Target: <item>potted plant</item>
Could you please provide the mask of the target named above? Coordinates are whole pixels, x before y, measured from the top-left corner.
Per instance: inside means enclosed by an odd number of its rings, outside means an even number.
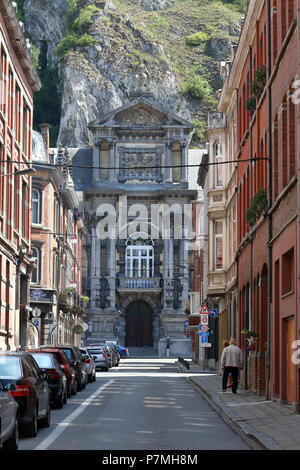
[[[242,331],[241,329],[241,334],[245,337],[247,345],[249,346],[249,350],[251,351],[255,350],[255,346],[256,342],[258,336],[256,332],[247,329],[243,329]]]

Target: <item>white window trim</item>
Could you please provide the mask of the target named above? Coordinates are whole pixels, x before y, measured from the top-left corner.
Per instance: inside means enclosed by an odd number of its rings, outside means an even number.
[[[126,277],[134,278],[133,267],[133,260],[138,260],[138,278],[145,277],[145,276],[142,276],[142,260],[146,260],[146,276],[148,278],[154,277],[154,250],[153,246],[141,245],[132,245],[127,247],[126,252]],[[133,255],[133,250],[135,250],[139,253],[137,255]],[[142,255],[142,251],[148,252],[144,255]],[[150,261],[152,261],[152,270],[150,267]],[[152,251],[152,254],[149,252]],[[128,265],[129,262],[129,267]]]

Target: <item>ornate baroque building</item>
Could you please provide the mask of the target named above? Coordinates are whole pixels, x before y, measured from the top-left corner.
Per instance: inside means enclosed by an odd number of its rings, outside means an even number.
[[[90,242],[87,247],[86,286],[90,301],[88,313],[89,330],[86,337],[88,344],[111,339],[130,347],[152,347],[161,355],[166,354],[166,337],[171,337],[170,355],[189,355],[191,351],[191,340],[184,335],[189,303],[189,277],[188,256],[191,219],[191,201],[197,198],[197,192],[188,189],[187,154],[192,131],[191,124],[154,103],[151,94],[145,94],[135,97],[126,105],[113,111],[90,125],[93,141],[93,149],[70,149],[73,159],[75,185],[82,202],[85,219],[90,235]]]

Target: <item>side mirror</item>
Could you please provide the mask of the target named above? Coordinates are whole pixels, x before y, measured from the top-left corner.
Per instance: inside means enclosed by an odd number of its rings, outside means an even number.
[[[63,371],[65,368],[66,367],[62,364],[60,364],[60,367]]]
[[[93,356],[93,358],[92,356],[93,360],[97,360],[97,356]]]

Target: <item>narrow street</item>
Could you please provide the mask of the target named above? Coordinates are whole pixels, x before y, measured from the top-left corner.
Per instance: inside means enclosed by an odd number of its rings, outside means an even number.
[[[199,395],[185,379],[185,374],[180,374],[174,364],[176,359],[159,359],[141,358],[122,360],[119,367],[111,369],[110,372],[97,372],[97,382],[88,385],[86,389],[68,400],[68,404],[61,410],[52,409],[52,420],[51,427],[47,429],[40,429],[37,438],[21,438],[20,450],[171,450],[245,450],[250,449],[222,420]]]

